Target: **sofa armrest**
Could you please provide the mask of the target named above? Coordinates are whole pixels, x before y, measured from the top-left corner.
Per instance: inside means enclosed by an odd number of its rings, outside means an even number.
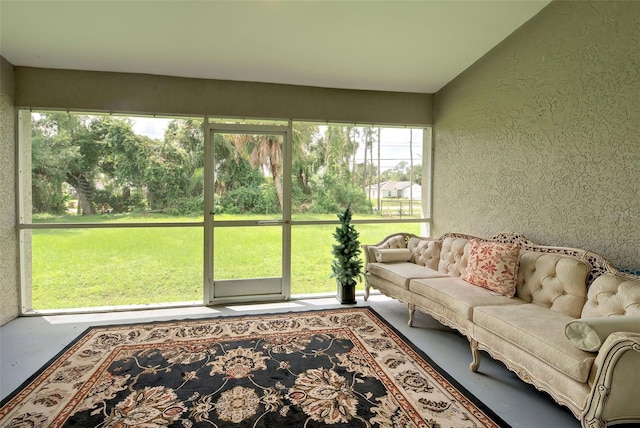
[[[590,381],[591,389],[582,416],[582,426],[595,428],[604,427],[612,423],[623,423],[640,422],[640,406],[638,406],[638,396],[640,396],[640,333],[624,332],[617,332],[609,335],[601,347],[595,360]]]
[[[371,262],[375,261],[375,251],[379,248],[375,245],[363,245],[363,251],[365,258],[365,275],[366,273],[368,264]]]
[[[406,248],[406,244],[409,238],[416,235],[406,233],[396,233],[386,237],[376,244],[370,245],[362,245],[363,251],[365,258],[365,275],[367,270],[367,264],[376,261],[375,255],[375,251],[380,248]]]

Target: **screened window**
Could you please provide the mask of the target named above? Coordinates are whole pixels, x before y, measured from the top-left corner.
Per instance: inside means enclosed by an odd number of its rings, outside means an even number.
[[[428,213],[423,212],[423,186],[429,185],[423,181],[424,161],[423,152],[425,132],[430,137],[429,131],[421,128],[399,128],[330,124],[296,123],[292,126],[294,130],[293,151],[293,173],[292,210],[294,219],[304,219],[308,216],[331,215],[350,203],[356,219],[385,219],[389,220],[405,218],[420,219],[428,218]]]
[[[203,120],[199,118],[157,118],[58,112],[23,112],[21,113],[22,129],[31,129],[31,134],[21,135],[21,160],[26,166],[21,182],[23,201],[21,209],[22,263],[26,281],[23,285],[23,311],[167,303],[202,302],[202,245],[204,157],[203,152]]]
[[[400,231],[429,236],[431,129],[299,122],[276,120],[244,120],[203,118],[142,117],[43,111],[35,112],[20,111],[21,208],[20,217],[23,312],[142,305],[208,304],[207,271],[222,278],[281,278],[292,296],[335,292],[335,283],[331,276],[331,250],[338,213],[351,206],[361,243],[375,243],[390,234]],[[236,126],[287,127],[288,141],[270,136],[216,133],[215,138],[204,137],[206,128]],[[264,227],[245,227],[248,220]]]
[[[422,155],[430,152],[430,129],[293,122],[292,196],[291,201],[292,218],[291,285],[293,294],[311,294],[315,292],[335,293],[336,284],[331,277],[331,252],[337,214],[349,205],[354,213],[353,217],[361,244],[372,244],[395,232],[403,231],[424,236],[429,236],[429,181],[430,160]]]

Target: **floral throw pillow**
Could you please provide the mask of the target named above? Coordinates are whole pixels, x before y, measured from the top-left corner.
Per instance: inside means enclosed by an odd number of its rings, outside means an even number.
[[[516,291],[519,254],[519,246],[516,244],[507,244],[495,242],[488,242],[472,239],[470,242],[467,270],[462,279],[474,285],[479,286],[509,297],[513,297]]]

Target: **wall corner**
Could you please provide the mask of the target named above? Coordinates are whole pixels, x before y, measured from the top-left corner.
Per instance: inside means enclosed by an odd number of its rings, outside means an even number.
[[[20,315],[20,290],[18,250],[18,239],[16,215],[16,132],[17,111],[15,107],[15,67],[4,58],[0,56],[0,162],[3,166],[0,170],[0,269],[3,273],[0,277],[0,326]]]

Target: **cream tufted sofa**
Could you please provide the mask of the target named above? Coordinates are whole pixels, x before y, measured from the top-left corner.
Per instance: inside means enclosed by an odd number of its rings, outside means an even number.
[[[602,256],[580,249],[538,245],[517,234],[504,234],[481,240],[519,245],[516,294],[511,298],[471,284],[463,279],[467,266],[471,236],[460,234],[447,234],[438,239],[417,237],[411,234],[399,233],[388,237],[376,245],[365,245],[365,301],[372,287],[408,305],[411,326],[416,308],[464,334],[470,340],[472,360],[470,370],[478,371],[480,363],[480,349],[502,362],[523,380],[550,394],[555,401],[569,408],[585,428],[600,427],[618,423],[640,422],[640,297],[640,277],[616,271]]]

